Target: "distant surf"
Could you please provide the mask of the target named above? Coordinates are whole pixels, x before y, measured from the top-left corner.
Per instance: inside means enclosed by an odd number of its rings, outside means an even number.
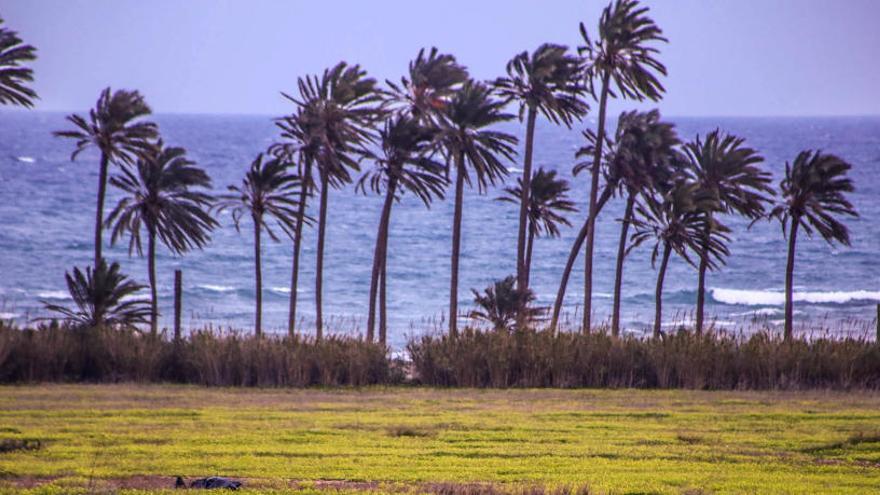
[[[713,288],[711,292],[712,298],[717,302],[733,305],[760,306],[776,306],[785,304],[785,294],[781,291],[757,290],[747,290],[723,288]],[[880,302],[880,291],[858,290],[854,291],[795,291],[793,295],[796,302],[805,302],[815,304],[845,304],[855,302],[868,302],[875,301]]]

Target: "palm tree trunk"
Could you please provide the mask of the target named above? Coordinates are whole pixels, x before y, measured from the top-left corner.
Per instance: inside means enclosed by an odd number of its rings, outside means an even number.
[[[379,298],[380,296],[379,321],[379,341],[382,346],[385,346],[387,342],[387,262],[387,245],[383,246],[382,265],[380,277]]]
[[[796,245],[796,237],[799,225],[799,217],[792,216],[791,221],[791,229],[789,235],[788,257],[786,269],[785,290],[785,309],[784,338],[787,342],[793,338],[793,279]]]
[[[293,246],[293,258],[290,291],[288,329],[289,334],[292,338],[295,332],[298,279],[299,257],[300,257],[302,236],[305,217],[305,212],[309,186],[308,179],[311,175],[311,159],[306,157],[305,173],[300,194],[296,220],[294,241]]]
[[[457,151],[455,159],[456,161],[456,183],[452,240],[451,271],[449,320],[449,333],[452,338],[457,336],[458,301],[457,297],[460,247],[464,182],[463,151]]]
[[[367,341],[372,342],[375,336],[376,310],[376,305],[377,293],[382,270],[383,260],[383,243],[387,243],[388,225],[391,209],[393,203],[395,182],[393,178],[389,183],[381,214],[375,243],[369,295],[369,308],[367,330]]]
[[[697,301],[695,327],[695,332],[697,336],[702,335],[704,322],[705,288],[705,278],[708,265],[708,251],[709,233],[707,229],[703,234],[700,256],[700,262],[698,268],[698,278]]]
[[[628,193],[625,211],[622,222],[617,255],[612,318],[612,336],[618,336],[620,331],[621,296],[624,262],[626,254],[626,247],[628,231],[632,217],[634,207],[635,197],[632,193]]]
[[[529,206],[530,198],[530,185],[532,172],[533,150],[533,146],[536,118],[536,109],[534,105],[529,105],[528,111],[525,150],[521,183],[519,224],[517,248],[517,283],[520,290],[528,288],[528,279],[525,256]]]
[[[316,307],[316,339],[321,340],[323,336],[322,293],[323,261],[326,226],[327,208],[329,181],[329,175],[325,172],[321,172],[321,186],[317,249],[316,258],[316,291],[315,295]]]
[[[662,294],[665,275],[670,255],[670,247],[668,243],[664,243],[664,247],[662,260],[658,275],[655,292],[655,311],[653,331],[653,338],[660,338],[662,315]]]
[[[97,267],[102,257],[102,239],[103,217],[103,211],[105,199],[107,179],[109,163],[109,159],[106,154],[102,153],[100,160],[99,182],[98,186],[97,205],[95,222],[94,243],[94,266]]]
[[[534,242],[535,236],[535,231],[530,226],[528,236],[526,253],[525,266],[525,281],[526,279],[525,287],[529,287],[530,279],[530,271],[532,256]]]
[[[158,332],[158,313],[157,290],[156,279],[155,256],[156,233],[154,228],[148,228],[148,273],[151,292],[151,333],[154,337]]]
[[[598,215],[597,200],[601,159],[604,141],[607,98],[610,72],[605,72],[603,79],[603,85],[601,90],[597,138],[591,174],[591,184],[589,205],[588,228],[586,244],[584,274],[583,317],[583,333],[589,333],[591,328],[591,312],[593,257],[595,233],[595,220]]]
[[[551,331],[557,330],[558,321],[567,288],[567,284],[574,266],[574,264],[588,234],[589,222],[587,218],[581,228],[576,239],[571,248],[567,262],[562,274],[560,284],[554,304],[550,327]],[[611,196],[611,189],[607,187],[603,191],[602,197],[598,200],[597,211],[600,212]]]
[[[255,324],[255,334],[258,339],[262,334],[261,320],[262,322],[262,283],[261,260],[261,220],[258,216],[253,216],[254,226],[254,245],[255,267],[255,293],[256,301]]]

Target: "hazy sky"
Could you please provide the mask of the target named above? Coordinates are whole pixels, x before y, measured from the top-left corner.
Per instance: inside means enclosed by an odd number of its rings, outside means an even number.
[[[582,20],[593,33],[604,1],[536,0],[372,0],[328,1],[272,0],[226,1],[188,0],[0,0],[0,16],[40,51],[34,65],[40,110],[80,110],[91,107],[103,86],[140,88],[156,112],[281,114],[289,109],[278,91],[294,91],[296,76],[320,71],[340,60],[361,64],[378,79],[399,78],[420,47],[434,45],[457,56],[477,78],[495,78],[512,55],[550,41],[576,46],[580,41],[577,26]],[[880,0],[673,0],[649,2],[652,15],[669,39],[660,56],[671,73],[665,81],[668,93],[658,107],[667,115],[880,115]],[[626,107],[615,104],[612,113]]]

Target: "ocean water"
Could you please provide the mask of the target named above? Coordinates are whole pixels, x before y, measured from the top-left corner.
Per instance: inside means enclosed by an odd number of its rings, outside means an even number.
[[[86,153],[71,163],[72,142],[51,137],[51,131],[69,128],[61,113],[0,112],[0,318],[24,322],[48,315],[41,301],[66,302],[65,270],[91,263],[93,222],[98,170],[96,153]],[[800,149],[815,148],[838,154],[854,164],[851,176],[857,188],[850,198],[862,216],[847,221],[852,233],[852,246],[829,246],[819,238],[799,237],[795,274],[796,326],[800,331],[871,332],[880,292],[880,118],[672,118],[683,140],[719,127],[742,136],[766,158],[766,166],[777,178]],[[392,211],[388,279],[391,344],[400,347],[408,336],[441,329],[447,309],[450,258],[452,202],[441,200],[428,209],[413,197],[405,197]],[[157,261],[161,310],[165,324],[171,321],[173,269],[184,271],[184,322],[187,327],[252,328],[254,293],[251,230],[236,231],[225,214],[209,248],[177,257],[160,248]],[[738,218],[725,219],[734,228],[730,259],[722,270],[708,275],[707,313],[717,327],[736,332],[766,326],[777,328],[782,316],[786,245],[778,223],[760,222],[747,231],[748,223]],[[324,289],[325,310],[332,332],[352,333],[364,330],[371,263],[381,198],[356,194],[351,186],[330,194]],[[217,192],[240,180],[252,159],[275,139],[276,131],[269,116],[156,115],[166,143],[187,147],[190,156],[211,174]],[[459,303],[464,312],[472,306],[471,288],[482,289],[494,280],[514,273],[517,212],[515,205],[496,201],[499,187],[481,195],[469,190],[465,198]],[[551,305],[570,246],[581,221],[588,193],[586,176],[571,178],[574,151],[582,144],[581,129],[595,123],[589,120],[573,131],[538,121],[534,165],[557,170],[572,181],[572,194],[580,209],[560,238],[536,240],[531,282],[541,305]],[[623,319],[627,331],[643,332],[652,321],[656,272],[651,266],[649,245],[632,252],[625,265]],[[292,242],[264,243],[264,324],[269,332],[286,329]],[[610,310],[621,203],[613,200],[598,222],[594,292],[595,319],[606,320]],[[681,259],[671,259],[664,292],[664,325],[689,322],[696,294],[696,271]],[[315,230],[306,230],[299,289],[301,324],[306,333],[313,329]],[[129,255],[125,241],[105,251],[105,256],[122,264],[125,272],[142,283],[147,280],[145,260]],[[571,321],[579,321],[583,264],[579,259],[569,287],[565,310]],[[109,212],[120,196],[110,187],[106,207]],[[522,165],[511,162],[509,183],[514,182]],[[523,127],[512,123],[504,128],[522,137]]]

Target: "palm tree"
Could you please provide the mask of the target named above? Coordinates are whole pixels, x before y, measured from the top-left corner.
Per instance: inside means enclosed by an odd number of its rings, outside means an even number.
[[[157,125],[139,119],[152,113],[142,96],[136,91],[118,90],[113,93],[109,87],[102,91],[94,109],[90,110],[88,121],[80,115],[72,114],[66,118],[78,129],[69,131],[57,131],[52,134],[56,136],[76,139],[76,146],[71,156],[71,161],[75,160],[78,154],[92,146],[100,151],[100,165],[95,224],[94,245],[95,266],[99,266],[102,255],[102,229],[104,221],[103,212],[107,181],[108,169],[111,163],[131,164],[137,155],[147,150],[150,145],[149,141],[157,136]]]
[[[513,119],[512,115],[503,112],[504,102],[494,99],[491,88],[469,79],[450,99],[441,114],[445,124],[441,127],[439,139],[447,159],[451,159],[456,172],[455,197],[452,237],[449,332],[452,337],[457,336],[458,300],[458,281],[464,184],[473,185],[474,179],[480,192],[506,175],[507,171],[498,156],[511,160],[515,155],[516,137],[502,132],[487,129],[492,125]]]
[[[590,40],[584,24],[580,23],[580,32],[586,44],[578,49],[586,58],[585,76],[591,93],[596,97],[595,85],[598,80],[600,86],[598,98],[599,112],[596,144],[593,155],[586,239],[583,326],[583,332],[590,332],[592,284],[593,249],[595,236],[595,221],[598,215],[598,197],[600,166],[605,135],[605,121],[607,100],[609,96],[641,101],[646,98],[655,101],[661,99],[664,89],[656,74],[666,75],[666,67],[655,58],[658,50],[648,45],[654,42],[666,42],[660,29],[646,14],[649,8],[640,6],[638,0],[616,0],[604,9],[598,27],[599,38],[594,42]],[[617,92],[612,89],[612,82]]]
[[[2,26],[4,22],[0,17],[0,104],[4,105],[9,104],[32,108],[34,99],[39,98],[34,90],[25,85],[33,81],[33,74],[32,69],[22,64],[36,59],[36,50],[33,46],[24,44],[16,32]]]
[[[784,235],[788,229],[788,257],[786,271],[786,286],[784,338],[789,341],[792,337],[793,293],[793,278],[796,243],[798,230],[802,228],[810,237],[815,229],[828,244],[836,241],[848,246],[850,241],[848,228],[834,216],[841,215],[857,217],[858,213],[844,194],[854,191],[853,183],[846,175],[852,165],[837,156],[819,151],[806,150],[799,153],[792,164],[786,163],[785,177],[781,181],[780,188],[783,201],[771,210],[769,216],[780,221]]]
[[[721,213],[738,214],[753,220],[763,217],[765,213],[764,204],[769,202],[774,190],[769,186],[771,179],[770,174],[760,168],[763,158],[753,149],[745,146],[744,139],[730,134],[724,134],[717,129],[707,135],[704,141],[698,136],[683,147],[692,173],[702,189],[713,198]],[[700,259],[698,271],[698,288],[695,330],[697,334],[702,333],[704,317],[705,285],[705,277],[708,266],[707,245],[703,242],[699,253]],[[704,240],[710,237],[710,232],[704,232]],[[708,215],[714,215],[715,211],[708,211]]]
[[[529,195],[528,230],[525,259],[525,271],[526,283],[522,286],[527,288],[530,277],[530,270],[535,237],[546,235],[550,237],[560,237],[559,225],[571,226],[570,222],[563,216],[565,212],[573,212],[577,210],[573,202],[568,199],[569,183],[565,179],[557,178],[557,171],[549,171],[539,168],[533,175],[529,185],[531,191]],[[516,187],[509,187],[505,188],[506,195],[497,199],[513,203],[520,203],[522,197],[521,190],[523,186],[523,179],[518,179]]]
[[[653,334],[655,338],[660,336],[662,316],[662,293],[666,270],[671,253],[675,252],[691,265],[696,266],[688,252],[699,253],[703,245],[705,231],[711,232],[707,243],[708,262],[713,268],[728,252],[726,245],[729,230],[707,213],[714,207],[715,200],[703,192],[698,183],[679,178],[673,187],[663,195],[661,200],[650,199],[640,202],[635,209],[636,214],[632,221],[635,231],[631,238],[630,251],[651,238],[655,241],[651,259],[653,267],[659,255],[661,259],[655,291],[655,312]],[[707,223],[715,224],[708,228]]]
[[[495,282],[484,290],[483,294],[473,289],[474,301],[478,308],[470,312],[468,316],[473,319],[486,321],[492,324],[495,331],[508,331],[516,327],[524,329],[526,325],[518,325],[517,321],[523,321],[527,324],[537,319],[543,312],[544,308],[533,308],[528,306],[535,300],[534,294],[530,289],[518,287],[516,277],[511,275],[502,280]]]
[[[367,340],[372,341],[374,337],[376,313],[376,294],[381,280],[379,342],[384,345],[387,337],[387,324],[385,276],[387,268],[387,249],[391,211],[394,201],[406,192],[414,193],[428,208],[433,198],[442,198],[447,181],[444,176],[445,165],[433,159],[431,151],[433,141],[437,132],[435,128],[423,126],[416,118],[401,114],[387,120],[380,136],[382,155],[375,158],[376,168],[364,175],[356,186],[365,194],[367,186],[377,194],[385,193],[385,199],[380,218],[372,267],[367,334]]]
[[[382,93],[377,89],[375,79],[366,76],[366,72],[357,65],[349,66],[343,61],[332,68],[325,70],[321,77],[312,76],[299,80],[300,104],[307,112],[310,141],[317,142],[315,158],[320,185],[320,196],[316,268],[316,338],[321,339],[323,334],[322,296],[324,243],[326,230],[328,194],[331,187],[337,188],[352,182],[351,171],[359,171],[359,160],[370,153],[365,147],[374,140],[374,123],[384,116]]]
[[[408,64],[408,77],[402,77],[399,83],[385,81],[391,89],[389,96],[391,100],[405,112],[424,123],[435,124],[440,113],[450,97],[455,93],[468,78],[468,73],[466,68],[458,64],[454,56],[450,54],[441,54],[436,47],[432,47],[426,56],[425,50],[421,49],[415,59]]]
[[[208,175],[185,156],[186,151],[179,147],[165,147],[161,139],[131,167],[122,168],[122,175],[110,178],[110,183],[125,193],[107,219],[107,225],[113,225],[111,244],[125,234],[129,234],[129,254],[134,250],[142,256],[141,228],[146,229],[149,280],[151,291],[151,330],[155,334],[158,328],[158,304],[155,261],[157,237],[172,253],[181,254],[193,248],[203,248],[210,240],[209,233],[217,224],[208,211],[213,200],[209,194],[194,189],[211,187],[211,181]]]
[[[240,226],[244,217],[250,214],[254,231],[255,281],[256,299],[255,334],[259,337],[262,333],[262,281],[261,258],[261,236],[263,229],[274,242],[279,240],[269,223],[269,217],[273,218],[278,226],[291,237],[294,229],[298,203],[295,197],[303,185],[299,177],[287,171],[287,164],[284,160],[276,158],[263,162],[263,155],[259,154],[252,163],[240,186],[228,186],[229,194],[220,197],[221,201],[218,205],[218,212],[230,208],[236,229],[240,232]]]
[[[662,121],[657,110],[646,112],[623,112],[618,119],[618,125],[613,142],[608,143],[608,150],[604,159],[605,163],[606,187],[611,186],[626,202],[623,215],[617,255],[613,296],[612,325],[612,335],[619,336],[623,271],[629,227],[632,221],[635,203],[638,196],[649,197],[667,190],[678,171],[675,166],[681,162],[677,147],[680,143],[673,124]]]
[[[86,267],[85,274],[75,266],[72,273],[65,273],[65,278],[71,298],[75,305],[75,309],[43,302],[47,310],[59,313],[70,323],[83,329],[103,328],[118,329],[137,329],[136,325],[146,323],[150,310],[149,301],[130,298],[144,287],[130,280],[121,273],[118,263],[112,263],[109,267],[104,259],[100,259],[97,268]]]
[[[563,123],[570,128],[574,120],[587,114],[588,105],[580,98],[587,90],[579,81],[580,61],[577,57],[569,54],[566,46],[551,44],[543,44],[532,53],[522,52],[509,61],[506,68],[507,77],[498,78],[494,84],[500,96],[508,101],[516,101],[519,106],[519,118],[521,122],[525,115],[527,122],[521,193],[517,250],[517,282],[521,288],[528,288],[528,280],[526,260],[527,227],[529,211],[535,126],[538,111],[555,124]]]

